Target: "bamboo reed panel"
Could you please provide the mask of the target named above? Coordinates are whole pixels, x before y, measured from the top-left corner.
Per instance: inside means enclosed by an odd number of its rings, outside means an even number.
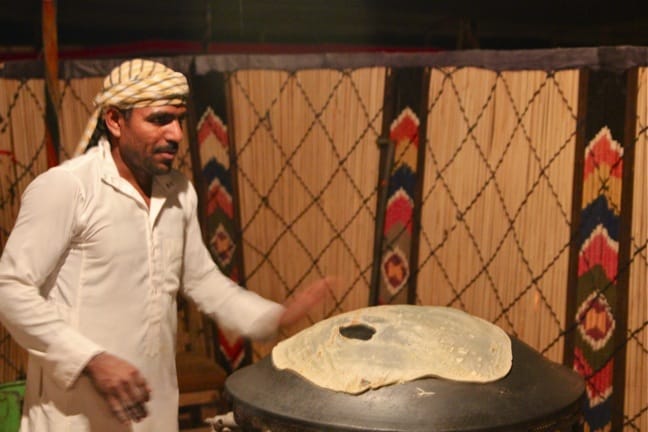
[[[4,179],[3,194],[11,192],[17,200],[28,184],[39,174],[47,168],[46,155],[44,147],[44,93],[43,80],[29,80],[23,85],[17,80],[2,80],[2,92],[0,98],[0,112],[7,123],[7,127],[0,135],[0,149],[10,152],[11,156],[17,163],[14,172],[7,175]],[[18,200],[12,202],[12,210],[17,210]],[[12,212],[11,226],[17,213]],[[15,186],[12,190],[4,190],[8,187]]]
[[[35,177],[47,168],[44,146],[44,88],[42,80],[30,80],[23,83],[16,80],[0,79],[0,115],[3,119],[0,123],[0,169],[0,254],[3,249],[8,235],[14,224],[19,210],[20,198],[26,187]],[[1,382],[12,381],[19,377],[16,369],[25,371],[26,367],[26,353],[9,336],[4,328],[0,328],[0,378]]]
[[[292,295],[294,289],[327,274],[339,275],[342,279],[329,298],[302,323],[295,331],[323,318],[368,305],[376,198],[375,193],[379,152],[376,143],[381,127],[385,71],[381,68],[354,70],[347,75],[340,71],[328,70],[299,71],[294,75],[281,71],[240,71],[230,78],[230,85],[234,107],[232,121],[239,160],[239,187],[245,268],[248,288],[281,303]],[[267,206],[263,204],[263,197],[267,197]]]
[[[648,320],[648,253],[645,248],[648,241],[648,134],[646,130],[648,126],[648,69],[642,68],[639,72],[637,107],[637,137],[635,151],[634,190],[633,205],[631,255],[634,259],[630,267],[630,274],[628,312],[628,333],[633,335],[626,345],[626,386],[624,414],[627,420],[632,419],[623,429],[629,431],[648,431],[648,341],[648,329],[645,325]],[[643,251],[636,253],[643,247]]]
[[[496,323],[507,331],[513,333],[555,361],[562,361],[562,342],[551,345],[564,327],[568,262],[568,250],[578,87],[578,72],[572,71],[558,72],[553,81],[542,71],[524,71],[500,73],[473,68],[433,70],[431,75],[422,216],[422,233],[419,257],[418,296],[420,303],[453,306]],[[511,309],[502,316],[503,308]]]
[[[20,198],[26,187],[35,177],[47,168],[45,151],[43,146],[44,140],[44,111],[43,80],[30,80],[23,84],[19,81],[2,79],[0,83],[0,113],[2,121],[0,128],[0,162],[2,169],[0,176],[0,212],[1,216],[0,225],[3,233],[1,239],[0,250],[6,240],[6,235],[12,228],[19,209]]]
[[[61,161],[66,160],[72,157],[88,121],[90,116],[94,110],[93,99],[102,88],[103,78],[85,78],[83,79],[74,79],[66,82],[60,81],[61,94],[62,96],[61,105],[57,112],[58,113],[61,149],[60,153],[61,157]]]

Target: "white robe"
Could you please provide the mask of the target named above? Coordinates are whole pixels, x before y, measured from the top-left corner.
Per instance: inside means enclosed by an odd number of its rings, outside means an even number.
[[[17,341],[29,351],[28,373],[21,431],[168,432],[178,431],[178,394],[175,361],[176,329],[176,295],[180,289],[197,303],[200,309],[227,328],[249,337],[266,337],[275,331],[282,307],[236,285],[218,270],[203,243],[196,214],[197,196],[190,182],[178,172],[155,177],[149,209],[134,188],[118,174],[105,139],[98,147],[41,175],[29,185],[23,197],[20,213],[0,260],[0,319]],[[104,351],[123,358],[138,368],[152,388],[151,401],[146,404],[150,415],[143,421],[126,427],[118,422],[82,371],[89,359]]]

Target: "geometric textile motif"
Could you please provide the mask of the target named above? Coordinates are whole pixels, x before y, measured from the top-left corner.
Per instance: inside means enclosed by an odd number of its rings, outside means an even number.
[[[404,229],[411,237],[412,229],[412,219],[414,207],[414,204],[412,199],[405,189],[401,187],[388,199],[385,225],[383,234],[387,236],[389,232],[393,232],[395,227],[399,233]]]
[[[244,362],[246,351],[245,340],[237,336],[229,335],[225,331],[218,329],[219,351],[222,356],[227,359],[228,363],[232,370],[236,369]]]
[[[234,192],[230,162],[230,150],[228,133],[226,124],[218,113],[226,114],[225,83],[222,74],[209,74],[205,77],[195,77],[194,88],[194,97],[197,105],[196,110],[202,113],[196,127],[196,131],[202,178],[205,189],[205,230],[211,255],[223,273],[236,282],[240,282],[242,276],[235,238],[235,219]],[[219,362],[230,373],[247,361],[248,345],[246,341],[238,336],[229,334],[217,327],[218,341],[219,345],[216,350]]]
[[[586,301],[582,303],[577,313],[578,330],[583,338],[591,347],[594,351],[599,350],[604,347],[613,335],[615,326],[615,321],[608,303],[605,296],[594,292],[592,292]]]
[[[607,399],[607,401],[592,408],[584,407],[584,414],[587,420],[583,425],[583,432],[612,432],[611,417],[611,401]]]
[[[601,267],[609,281],[615,281],[618,270],[618,259],[619,244],[609,233],[603,224],[599,224],[591,231],[590,236],[586,239],[581,248],[579,253],[578,274],[579,277],[587,273],[597,266]]]
[[[612,385],[613,369],[613,359],[608,362],[603,368],[595,372],[586,359],[582,351],[576,347],[574,359],[574,369],[579,372],[582,376],[586,377],[586,390],[588,398],[589,408],[594,407],[606,401],[611,396],[613,387]]]
[[[419,147],[419,131],[420,121],[414,112],[406,106],[390,125],[389,137],[394,146],[394,159],[388,183],[388,198],[385,213],[385,223],[382,235],[384,247],[381,262],[382,266],[380,286],[379,304],[386,304],[393,303],[407,284],[410,274],[410,262],[414,204],[413,198],[417,179],[416,171]]]
[[[209,216],[215,214],[217,210],[224,212],[229,217],[233,217],[234,210],[232,197],[226,187],[219,182],[223,175],[218,172],[222,170],[222,165],[217,164],[213,159],[204,168],[205,174],[214,178],[207,188],[207,196],[206,211]],[[215,171],[215,174],[209,175],[209,171]]]
[[[198,123],[198,129],[197,134],[199,143],[201,143],[200,150],[201,161],[204,163],[211,160],[215,160],[222,164],[225,170],[229,169],[228,141],[227,128],[221,119],[214,112],[211,107],[207,107],[200,119]]]
[[[222,224],[219,224],[215,232],[210,241],[210,245],[215,256],[220,266],[223,267],[228,266],[231,262],[234,255],[235,248],[235,244],[227,231]]]
[[[586,378],[587,402],[585,408],[585,429],[590,431],[611,429],[611,398],[613,391],[613,354],[613,336],[616,326],[615,315],[616,287],[618,275],[619,245],[618,233],[620,220],[623,165],[623,148],[612,136],[609,127],[602,127],[585,148],[583,162],[583,192],[581,204],[581,223],[578,241],[579,248],[578,261],[577,303],[575,320],[580,338],[576,338],[574,348],[574,369]]]
[[[387,252],[383,259],[382,266],[382,274],[388,290],[392,296],[398,294],[401,289],[405,286],[409,276],[409,266],[407,256],[397,247],[394,249]]]

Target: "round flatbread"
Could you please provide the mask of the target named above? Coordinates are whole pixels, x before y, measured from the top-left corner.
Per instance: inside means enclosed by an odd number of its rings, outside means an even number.
[[[275,368],[292,370],[316,385],[332,390],[355,394],[387,385],[405,382],[424,377],[436,377],[465,382],[485,383],[505,377],[512,365],[511,339],[501,328],[489,322],[456,309],[435,306],[389,305],[364,308],[341,314],[319,322],[276,345],[272,352],[272,360]]]

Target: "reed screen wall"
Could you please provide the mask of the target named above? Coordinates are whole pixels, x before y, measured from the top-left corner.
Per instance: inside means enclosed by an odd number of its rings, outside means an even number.
[[[279,337],[284,338],[321,319],[374,303],[405,302],[456,307],[494,322],[556,362],[564,362],[584,374],[589,385],[585,423],[591,429],[648,430],[648,281],[647,234],[648,190],[648,75],[644,48],[499,53],[493,52],[279,56],[213,56],[159,59],[187,73],[194,93],[177,167],[195,182],[201,195],[205,239],[221,268],[252,290],[277,301],[286,301],[310,281],[331,273],[341,278],[325,301],[308,318]],[[10,232],[26,185],[47,168],[44,82],[37,64],[17,63],[0,68],[0,251]],[[102,78],[119,61],[115,60],[66,62],[60,84],[62,100],[57,112],[59,135],[57,153],[62,162],[71,156],[88,117]],[[181,301],[178,349],[200,351],[224,363],[228,371],[269,353],[272,344],[247,345],[207,324],[188,301]],[[592,252],[581,227],[599,219],[587,212],[588,188],[613,203],[616,191],[626,204],[615,209],[621,234],[606,241],[624,262],[615,261],[610,283],[594,290],[596,299],[606,298],[611,304],[580,300],[578,280],[597,268],[610,266],[608,248]],[[587,84],[595,83],[601,69],[622,80],[633,109],[625,114],[633,136],[620,139],[617,133],[588,135],[586,126],[593,123]],[[24,375],[25,355],[4,329],[0,329],[0,381],[12,381]],[[593,159],[600,183],[587,182],[588,157],[606,153],[619,155],[610,169]],[[577,355],[580,344],[618,331],[601,350]],[[227,203],[228,223],[214,209]],[[614,177],[623,161],[624,177]],[[229,257],[223,262],[222,244]]]
[[[564,71],[556,74],[539,71],[497,73],[474,68],[454,69],[433,70],[431,77],[426,148],[426,166],[423,195],[422,236],[417,295],[421,304],[442,304],[461,308],[498,324],[508,332],[515,334],[555,361],[561,361],[563,346],[555,341],[565,327],[566,283],[570,237],[570,212],[572,193],[578,87],[578,71]]]

